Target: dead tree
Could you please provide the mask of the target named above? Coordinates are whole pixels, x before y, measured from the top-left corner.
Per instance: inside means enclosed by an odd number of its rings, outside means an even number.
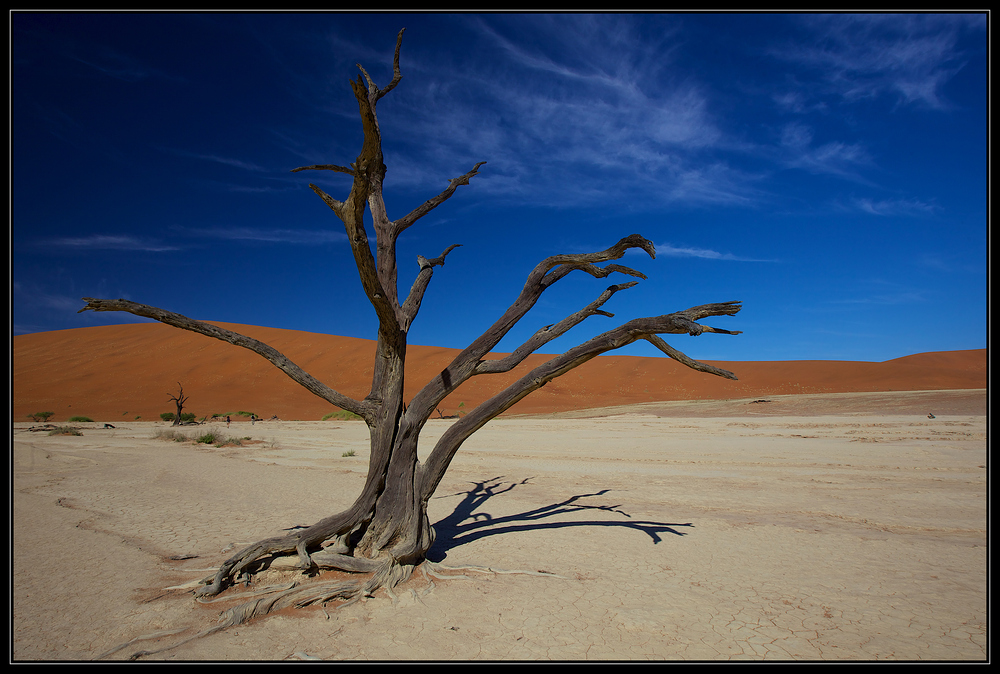
[[[169,399],[175,403],[176,409],[176,413],[173,421],[172,426],[177,426],[182,424],[182,412],[184,404],[187,401],[188,397],[183,394],[183,386],[178,381],[179,391],[177,395],[170,395]]]
[[[428,502],[463,442],[479,429],[533,391],[599,355],[642,339],[651,343],[668,356],[696,370],[735,380],[733,373],[693,360],[665,343],[659,334],[739,333],[698,324],[699,320],[714,316],[732,316],[741,309],[736,301],[701,305],[683,311],[631,320],[544,362],[452,424],[422,463],[416,453],[421,430],[444,399],[470,378],[510,371],[535,351],[591,316],[614,316],[601,308],[615,293],[637,284],[637,280],[609,286],[591,303],[553,325],[543,327],[510,354],[496,361],[484,358],[552,285],[575,271],[601,279],[615,273],[644,280],[644,274],[619,264],[598,265],[622,258],[629,249],[638,248],[655,257],[653,244],[639,235],[629,235],[602,252],[556,255],[540,261],[528,275],[522,291],[502,316],[407,402],[403,390],[407,337],[433,275],[457,245],[448,246],[437,258],[417,257],[419,269],[405,298],[397,289],[396,239],[476,176],[484,161],[450,182],[444,190],[404,216],[391,220],[384,205],[382,184],[386,171],[375,104],[399,84],[401,30],[396,43],[392,81],[380,89],[359,63],[360,74],[351,84],[359,106],[364,138],[359,156],[351,165],[313,165],[293,169],[331,171],[349,176],[352,182],[345,198],[339,201],[313,184],[308,185],[344,224],[364,290],[378,318],[377,349],[370,392],[362,399],[352,399],[316,379],[266,343],[168,311],[124,300],[86,298],[83,310],[128,312],[244,347],[262,356],[308,390],[337,407],[360,415],[370,428],[370,461],[366,481],[353,505],[310,526],[282,536],[262,540],[234,554],[195,594],[199,596],[215,595],[228,586],[245,579],[275,555],[296,555],[301,570],[331,569],[372,574],[357,582],[313,583],[258,600],[231,611],[229,625],[281,607],[352,598],[396,585],[422,563],[435,535],[427,516]],[[371,211],[374,247],[363,219],[366,207]]]

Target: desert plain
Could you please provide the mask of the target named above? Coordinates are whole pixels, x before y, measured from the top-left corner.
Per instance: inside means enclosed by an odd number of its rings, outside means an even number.
[[[143,344],[149,366],[140,372],[64,349],[77,362],[48,369],[26,339],[15,338],[11,475],[11,661],[124,660],[143,650],[142,661],[618,660],[986,661],[988,657],[988,466],[986,352],[914,355],[887,387],[889,369],[852,364],[731,364],[743,388],[719,392],[690,385],[673,399],[632,376],[642,364],[601,362],[582,374],[577,391],[631,386],[661,400],[637,400],[621,394],[535,407],[495,419],[464,444],[429,507],[438,537],[428,556],[436,565],[430,574],[419,568],[405,585],[342,608],[332,604],[282,612],[184,643],[185,639],[211,627],[233,596],[303,579],[302,573],[279,563],[208,604],[194,601],[190,588],[241,546],[314,522],[351,504],[368,468],[367,429],[361,421],[297,419],[262,406],[275,392],[233,400],[173,372]],[[191,440],[170,439],[171,427],[144,410],[170,410],[162,400],[140,398],[135,387],[161,369],[168,372],[150,389],[163,399],[179,378],[192,398],[215,396],[213,413],[258,406],[264,421],[218,421],[177,429]],[[54,424],[75,426],[82,435],[50,435],[24,416],[58,399],[96,420],[70,423],[58,408]],[[420,443],[425,452],[453,420],[431,419]],[[105,390],[106,412],[73,391]],[[209,444],[193,441],[209,430],[238,442]],[[934,378],[965,371],[965,380]],[[128,362],[129,340],[118,351]]]

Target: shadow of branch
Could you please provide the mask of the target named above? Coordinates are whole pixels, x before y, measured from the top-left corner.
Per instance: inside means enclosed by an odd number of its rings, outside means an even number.
[[[611,490],[606,489],[591,493],[574,495],[562,501],[498,518],[478,510],[490,499],[499,496],[529,482],[533,478],[526,478],[518,482],[502,483],[502,475],[473,483],[473,488],[450,496],[463,494],[463,499],[450,514],[434,524],[436,535],[435,541],[427,555],[431,561],[442,561],[448,550],[484,537],[524,531],[573,527],[617,527],[628,528],[643,532],[651,538],[654,544],[661,542],[661,534],[686,535],[674,527],[692,527],[693,523],[671,523],[631,520],[631,516],[623,510],[621,505],[596,505],[581,503],[582,499],[604,495]],[[629,519],[625,521],[601,520],[596,519],[544,521],[548,519],[566,514],[599,511],[617,514]]]

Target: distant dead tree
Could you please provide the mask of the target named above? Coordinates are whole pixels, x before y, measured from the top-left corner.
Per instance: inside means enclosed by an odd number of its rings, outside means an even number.
[[[183,386],[178,381],[179,391],[177,395],[170,395],[168,399],[175,403],[176,409],[176,413],[171,426],[177,426],[182,424],[182,413],[183,407],[188,398],[188,397],[183,394]]]
[[[417,447],[422,428],[447,396],[473,377],[509,372],[540,348],[591,316],[614,316],[600,308],[616,293],[631,287],[638,281],[610,285],[591,303],[554,324],[541,328],[505,358],[486,361],[486,356],[538,301],[543,292],[574,271],[602,279],[614,273],[644,279],[642,272],[616,264],[598,265],[622,258],[629,249],[637,248],[655,258],[653,243],[638,235],[627,236],[603,251],[585,254],[564,254],[547,257],[531,270],[519,295],[501,317],[408,401],[404,401],[404,367],[408,334],[433,274],[458,245],[450,245],[436,258],[418,257],[418,272],[406,296],[398,295],[396,245],[400,235],[476,176],[484,161],[450,182],[443,191],[396,220],[390,219],[383,200],[383,179],[386,173],[375,104],[400,83],[399,51],[403,34],[400,30],[396,44],[392,81],[380,89],[359,63],[360,75],[350,82],[359,106],[363,137],[361,152],[350,166],[327,164],[292,169],[330,171],[348,176],[352,187],[341,201],[312,184],[308,185],[343,223],[365,293],[379,321],[371,391],[361,400],[348,397],[313,377],[271,346],[243,335],[155,307],[124,300],[84,298],[86,311],[123,311],[212,337],[253,351],[272,363],[298,384],[337,407],[360,415],[370,428],[370,464],[365,484],[351,507],[288,534],[256,542],[231,556],[195,594],[200,597],[215,595],[231,584],[248,578],[272,555],[296,555],[301,570],[331,569],[372,574],[356,582],[313,582],[231,609],[226,625],[238,624],[252,617],[285,607],[365,596],[382,587],[392,589],[422,563],[436,536],[427,516],[427,504],[460,447],[473,433],[533,391],[599,355],[644,339],[668,356],[693,369],[735,380],[733,373],[693,360],[664,342],[660,334],[740,333],[698,324],[707,317],[735,315],[742,307],[735,301],[707,304],[668,314],[633,319],[544,362],[454,422],[438,440],[424,461],[418,461]],[[373,247],[364,220],[367,205],[375,238]]]

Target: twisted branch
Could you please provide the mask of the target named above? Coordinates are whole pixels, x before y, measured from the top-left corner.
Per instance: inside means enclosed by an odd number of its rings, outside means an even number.
[[[579,311],[563,319],[559,323],[541,328],[530,338],[510,354],[500,360],[481,361],[477,364],[474,374],[487,374],[507,372],[515,367],[531,354],[549,342],[560,336],[587,318],[594,315],[602,315],[608,317],[614,317],[612,313],[604,311],[599,308],[611,298],[616,292],[635,286],[639,282],[630,282],[623,284],[613,285],[606,289],[596,300]]]
[[[404,330],[408,330],[417,314],[424,295],[433,273],[433,267],[444,265],[446,256],[461,244],[452,244],[438,258],[428,259],[418,255],[417,259],[420,270],[402,307],[402,324]]]
[[[401,218],[392,223],[394,235],[397,236],[404,231],[418,220],[452,196],[459,185],[468,185],[471,178],[478,175],[478,168],[487,162],[483,161],[478,163],[468,172],[457,178],[450,180],[448,188]]]
[[[405,27],[398,32],[394,56],[393,67],[394,77],[384,89],[379,89],[375,84],[367,72],[360,64],[356,64],[363,74],[367,82],[369,94],[369,99],[373,108],[376,102],[394,88],[398,84],[402,77],[401,71],[399,65],[399,57],[402,37],[405,29]]]
[[[355,175],[355,171],[353,167],[347,167],[330,164],[323,165],[315,165],[300,167],[291,170],[290,172],[298,172],[306,170],[330,170],[351,175]]]

